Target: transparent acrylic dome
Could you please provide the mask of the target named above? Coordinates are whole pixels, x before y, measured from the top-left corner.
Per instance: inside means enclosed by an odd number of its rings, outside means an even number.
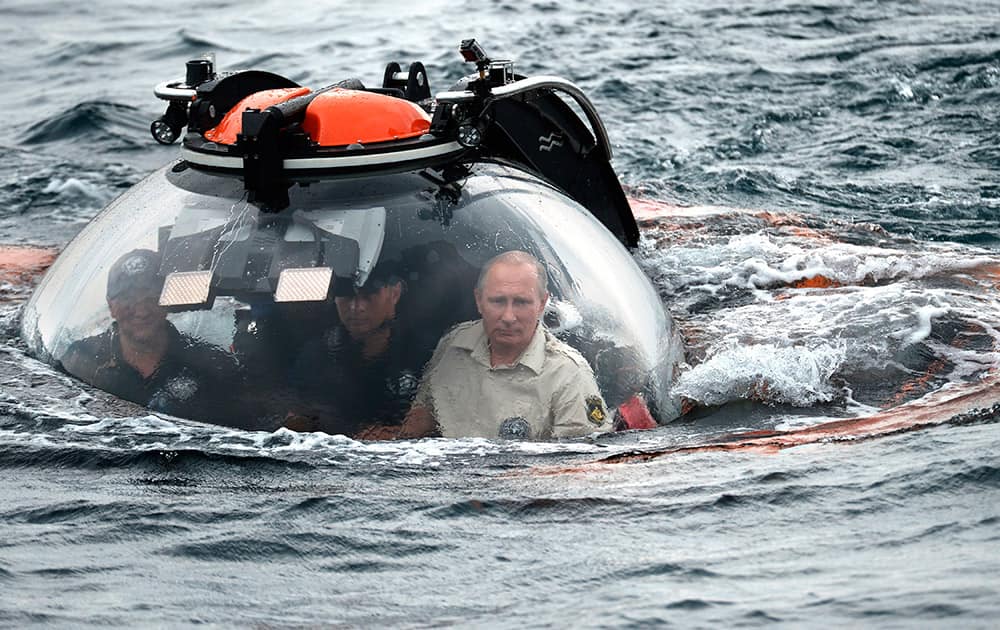
[[[409,379],[418,381],[421,367],[442,334],[457,322],[478,318],[472,290],[482,264],[500,252],[516,249],[532,253],[547,265],[551,299],[544,319],[552,331],[578,349],[591,364],[610,408],[639,392],[661,422],[677,416],[677,408],[669,393],[675,365],[682,359],[679,339],[655,292],[626,249],[580,205],[531,175],[496,163],[365,175],[301,178],[289,184],[289,206],[279,213],[266,213],[249,204],[240,178],[201,171],[179,162],[155,172],[109,205],[65,248],[24,309],[21,332],[32,353],[105,390],[158,411],[211,423],[255,429],[272,429],[297,408],[314,402],[308,397],[349,395],[328,383],[320,394],[296,388],[295,371],[302,372],[302,360],[339,322],[336,298],[393,282],[402,287],[390,326],[405,339]],[[143,326],[169,329],[175,351],[167,374],[123,371],[129,352],[123,339],[141,338]],[[160,297],[135,304],[122,302],[146,291]],[[356,426],[356,419],[344,419],[344,433]]]

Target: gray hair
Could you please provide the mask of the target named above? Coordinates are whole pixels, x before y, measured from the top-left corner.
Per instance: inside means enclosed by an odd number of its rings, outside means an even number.
[[[509,264],[520,264],[533,266],[535,270],[538,283],[539,296],[545,296],[548,288],[548,277],[545,265],[532,255],[526,252],[519,250],[511,250],[495,256],[489,260],[483,265],[476,283],[476,290],[481,293],[483,289],[486,277],[489,272],[495,265],[500,263]]]

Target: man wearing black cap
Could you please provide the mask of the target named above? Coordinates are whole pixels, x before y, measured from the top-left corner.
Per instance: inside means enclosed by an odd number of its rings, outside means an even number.
[[[178,331],[166,318],[167,312],[158,304],[163,281],[159,273],[160,257],[156,252],[138,248],[117,259],[109,272],[106,297],[113,323],[104,333],[74,342],[60,361],[66,371],[96,387],[159,412],[221,424],[228,424],[216,396],[221,383],[236,374],[236,365],[227,355]]]
[[[293,410],[285,426],[298,430],[318,430],[367,438],[385,426],[398,425],[407,411],[419,381],[420,369],[430,354],[430,347],[423,351],[403,338],[395,322],[397,306],[404,290],[403,280],[391,266],[383,263],[375,269],[362,287],[337,285],[335,300],[339,322],[305,347],[295,362],[290,381],[305,404]]]

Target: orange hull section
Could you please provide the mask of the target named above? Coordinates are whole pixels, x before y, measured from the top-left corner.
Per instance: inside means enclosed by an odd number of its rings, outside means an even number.
[[[57,249],[12,245],[0,245],[0,284],[21,285],[30,286],[36,283],[41,275],[54,261],[58,253]]]
[[[1000,410],[1000,374],[994,374],[980,382],[957,385],[940,389],[912,402],[866,417],[828,422],[801,429],[786,431],[751,431],[735,434],[711,443],[644,452],[629,452],[615,455],[578,467],[547,471],[542,473],[584,472],[599,464],[641,463],[667,456],[693,452],[734,451],[772,454],[788,448],[816,443],[851,442],[922,429],[955,422],[964,418],[971,419]]]
[[[302,126],[314,142],[322,146],[345,146],[357,143],[376,143],[418,137],[428,132],[430,128],[430,117],[417,106],[409,101],[375,93],[335,88],[317,96],[307,108]]]
[[[262,110],[306,94],[310,93],[309,88],[301,87],[299,88],[284,88],[260,91],[244,98],[226,114],[217,126],[205,132],[204,137],[208,140],[222,144],[232,145],[236,143],[237,137],[242,130],[242,123],[243,113],[248,109]]]

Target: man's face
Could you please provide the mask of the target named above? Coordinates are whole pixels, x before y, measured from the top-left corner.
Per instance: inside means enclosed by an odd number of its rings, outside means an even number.
[[[539,291],[537,272],[533,265],[521,263],[509,263],[499,262],[491,268],[484,279],[482,289],[475,292],[477,306],[493,351],[519,355],[530,343],[539,320],[544,310],[548,296]]]
[[[401,294],[401,284],[397,282],[390,284],[371,292],[362,292],[352,296],[339,296],[335,298],[336,305],[341,322],[353,339],[357,340],[379,330],[387,322],[395,317],[395,309]]]
[[[112,317],[118,324],[119,334],[135,343],[149,343],[165,332],[166,310],[158,305],[159,293],[129,291],[108,300],[109,309]]]

